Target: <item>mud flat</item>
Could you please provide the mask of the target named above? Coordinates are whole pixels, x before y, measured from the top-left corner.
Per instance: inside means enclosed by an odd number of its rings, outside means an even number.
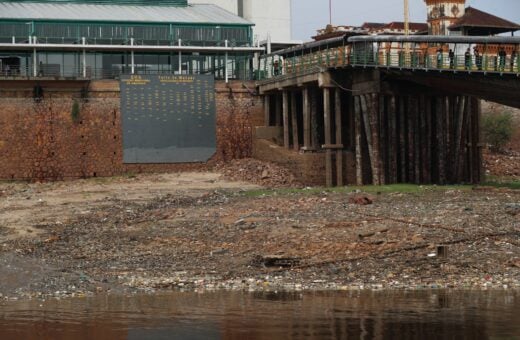
[[[80,296],[111,292],[161,292],[173,290],[217,290],[274,291],[433,288],[520,289],[520,191],[494,188],[398,186],[366,189],[369,193],[348,189],[329,191],[317,188],[271,190],[255,185],[224,180],[219,173],[183,173],[162,175],[148,175],[44,184],[0,183],[0,293],[3,298],[28,298],[48,296]]]

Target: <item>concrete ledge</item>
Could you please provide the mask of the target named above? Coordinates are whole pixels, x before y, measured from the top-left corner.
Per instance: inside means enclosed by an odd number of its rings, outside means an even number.
[[[260,126],[256,126],[255,129],[254,138],[259,139],[274,140],[272,139],[278,140],[282,138],[283,136],[283,131],[282,127],[278,126],[273,126],[275,127],[269,126],[270,127]]]

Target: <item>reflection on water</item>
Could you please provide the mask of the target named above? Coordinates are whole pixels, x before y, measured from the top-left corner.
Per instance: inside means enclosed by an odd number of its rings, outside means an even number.
[[[332,292],[310,293],[203,293],[174,293],[167,295],[121,297],[109,296],[81,299],[0,303],[0,339],[51,339],[55,340],[68,339],[80,340],[85,339],[107,340],[122,339],[296,339],[304,338],[379,339],[520,339],[520,292],[508,291],[403,291],[399,292]]]

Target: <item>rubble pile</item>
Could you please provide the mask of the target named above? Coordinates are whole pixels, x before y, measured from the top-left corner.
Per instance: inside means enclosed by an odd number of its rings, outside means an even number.
[[[484,156],[484,160],[486,172],[489,175],[497,177],[507,177],[516,179],[520,179],[520,152],[511,150],[500,154],[494,153],[486,153]]]
[[[297,181],[292,173],[287,169],[275,164],[261,161],[255,159],[247,158],[245,159],[236,159],[224,164],[217,168],[223,175],[224,178],[229,180],[250,182],[261,186],[270,188],[287,187],[301,187],[302,185]]]

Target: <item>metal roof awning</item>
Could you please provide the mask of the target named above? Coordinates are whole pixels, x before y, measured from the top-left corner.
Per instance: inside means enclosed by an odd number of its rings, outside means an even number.
[[[167,24],[172,23],[230,25],[254,26],[254,24],[215,5],[207,4],[196,4],[183,7],[115,5],[78,4],[66,3],[28,3],[0,2],[0,20],[19,21],[51,21],[84,22],[107,22],[152,24],[157,23]]]
[[[289,48],[274,52],[272,55],[288,55],[293,53],[300,52],[313,49],[318,48],[325,46],[331,47],[331,45],[339,46],[345,42],[345,37],[343,34],[342,36],[318,41],[314,41],[306,43]],[[262,57],[269,57],[270,55],[266,55]]]

